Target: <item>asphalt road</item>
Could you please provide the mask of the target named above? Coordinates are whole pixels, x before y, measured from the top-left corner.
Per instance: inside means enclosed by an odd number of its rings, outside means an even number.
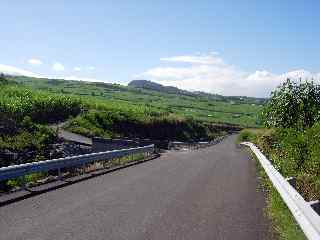
[[[58,128],[58,135],[59,137],[64,139],[70,141],[76,142],[89,145],[92,145],[92,139],[90,138],[85,137],[81,135],[70,132],[63,129],[62,130],[62,126],[66,123],[61,123],[57,125],[55,124],[50,126],[53,130],[57,130]]]
[[[8,240],[21,239],[43,240],[64,239],[88,240],[127,239],[231,239],[244,240],[257,239],[270,239],[269,224],[263,213],[263,208],[265,204],[264,195],[257,190],[258,186],[255,165],[244,150],[235,147],[233,135],[215,146],[200,150],[180,152],[170,152],[163,154],[160,158],[78,183],[21,201],[0,208],[0,239]]]

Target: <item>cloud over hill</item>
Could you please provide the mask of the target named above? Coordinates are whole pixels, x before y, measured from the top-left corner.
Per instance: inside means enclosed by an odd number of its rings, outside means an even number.
[[[160,61],[165,62],[170,65],[166,66],[156,67],[147,70],[134,77],[146,78],[164,85],[175,86],[183,89],[210,92],[225,95],[241,95],[259,97],[268,97],[271,91],[287,78],[300,79],[314,79],[318,81],[320,74],[318,73],[312,73],[305,70],[298,70],[286,72],[281,74],[277,74],[264,70],[258,70],[254,72],[248,72],[237,67],[226,63],[216,52],[204,55],[186,55],[161,58]],[[182,66],[171,66],[172,62],[184,64]]]

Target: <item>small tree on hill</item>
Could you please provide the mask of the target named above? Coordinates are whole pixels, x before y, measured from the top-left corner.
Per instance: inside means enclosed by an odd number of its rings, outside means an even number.
[[[300,130],[311,127],[315,122],[319,120],[320,114],[320,87],[312,82],[294,82],[287,78],[287,81],[280,86],[271,94],[271,98],[265,107],[263,113],[263,118],[265,125],[269,127],[293,128]]]
[[[7,83],[8,81],[3,73],[0,73],[0,84],[3,83]]]

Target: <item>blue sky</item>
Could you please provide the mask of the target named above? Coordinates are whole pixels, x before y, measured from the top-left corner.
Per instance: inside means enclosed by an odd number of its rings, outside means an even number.
[[[0,39],[0,71],[15,72],[30,75],[44,76],[125,83],[134,78],[143,78],[153,80],[168,85],[173,85],[187,89],[232,95],[266,96],[284,78],[288,76],[318,77],[320,70],[319,54],[320,50],[319,38],[320,34],[319,21],[320,2],[316,1],[279,0],[275,1],[232,0],[217,1],[213,0],[175,1],[105,1],[69,1],[1,0],[0,24],[2,32]]]

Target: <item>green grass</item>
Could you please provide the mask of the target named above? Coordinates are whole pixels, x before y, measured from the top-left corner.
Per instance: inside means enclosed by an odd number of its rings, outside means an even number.
[[[267,192],[267,201],[266,214],[271,220],[274,231],[279,239],[286,240],[305,240],[306,238],[304,234],[296,222],[292,214],[283,201],[280,195],[274,187],[259,162],[255,155],[252,152],[251,154],[255,160],[261,181],[260,183],[265,192]]]
[[[320,182],[320,178],[318,173],[319,169],[319,148],[312,149],[316,145],[312,142],[318,142],[319,125],[316,125],[312,128],[307,130],[303,139],[300,137],[293,138],[289,129],[284,134],[283,129],[246,129],[240,132],[237,142],[246,141],[251,141],[261,148],[266,156],[273,160],[273,164],[280,172],[284,177],[297,176],[297,182],[298,190],[306,201],[314,200],[319,198]],[[251,154],[257,162],[258,170],[260,176],[262,180],[261,184],[267,193],[267,207],[266,211],[272,222],[275,230],[281,239],[288,240],[295,240],[306,239],[302,231],[299,227],[291,213],[270,181],[254,154]],[[301,156],[292,154],[301,154],[301,146],[304,146],[311,151],[306,154],[306,160],[303,167],[299,168],[296,160],[300,160]],[[305,140],[307,144],[297,144],[297,139],[303,142]]]
[[[61,94],[49,93],[46,91],[38,91],[15,84],[2,84],[0,90],[0,121],[4,119],[11,119],[16,122],[21,121],[28,115],[34,122],[41,123],[47,123],[59,121],[67,119],[70,116],[77,116],[82,110],[82,104],[79,98],[67,96]]]
[[[163,115],[174,114],[183,117],[191,117],[197,120],[216,123],[224,123],[237,124],[246,127],[255,127],[259,126],[259,122],[257,116],[262,107],[260,102],[250,98],[221,97],[220,99],[216,100],[203,96],[198,97],[178,94],[173,94],[154,91],[123,86],[118,84],[90,83],[75,81],[70,81],[50,79],[41,79],[26,77],[13,77],[12,79],[20,83],[33,89],[38,89],[66,95],[71,95],[79,97],[85,102],[92,107],[113,110],[129,111],[144,115]]]
[[[15,161],[8,159],[0,161],[0,166],[33,161],[43,158],[49,158],[52,145],[58,141],[57,134],[47,126],[62,121],[67,123],[65,128],[73,132],[82,134],[89,137],[98,136],[110,138],[117,137],[144,138],[163,140],[180,140],[184,141],[197,140],[210,140],[233,126],[227,126],[221,127],[206,117],[199,117],[212,112],[207,111],[204,107],[195,105],[196,99],[190,97],[139,90],[117,85],[95,84],[44,79],[39,79],[20,77],[8,77],[1,80],[0,87],[0,154],[7,150],[23,155],[22,159]],[[199,116],[180,113],[182,107],[198,112]],[[224,107],[229,115],[232,110],[230,104],[220,102],[219,107]],[[201,99],[198,101],[213,107],[216,103]],[[103,94],[98,94],[98,90],[104,90]],[[179,111],[174,111],[170,108],[179,108]],[[97,89],[93,93],[91,88]],[[52,87],[44,88],[43,85]],[[68,93],[68,89],[73,90]],[[238,113],[242,111],[237,109]],[[108,95],[105,93],[113,93]]]
[[[268,213],[270,217],[273,221],[274,228],[275,228],[280,237],[280,239],[287,240],[305,240],[306,238],[304,234],[300,228],[297,224],[291,213],[283,201],[281,197],[277,191],[272,187],[270,187],[270,196],[268,201],[268,205],[269,211]]]
[[[191,119],[187,119],[173,115],[157,117],[150,116],[142,118],[125,112],[115,111],[90,111],[71,120],[66,124],[65,128],[73,132],[90,137],[95,136],[110,138],[121,137],[140,138],[144,138],[160,140],[178,140],[185,141],[212,140],[223,130],[217,126],[203,122]]]

